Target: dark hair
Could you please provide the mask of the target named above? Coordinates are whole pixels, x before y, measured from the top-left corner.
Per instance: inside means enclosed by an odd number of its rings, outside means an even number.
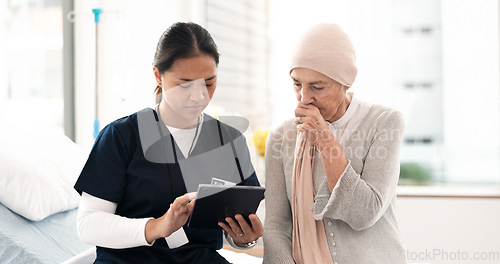
[[[188,22],[190,23],[177,22],[171,26],[163,33],[158,42],[153,64],[161,74],[169,70],[177,59],[186,58],[202,55],[208,55],[214,58],[216,65],[219,63],[219,55],[216,44],[208,31],[199,25],[194,23]],[[161,92],[161,87],[157,86],[154,93],[157,95]]]

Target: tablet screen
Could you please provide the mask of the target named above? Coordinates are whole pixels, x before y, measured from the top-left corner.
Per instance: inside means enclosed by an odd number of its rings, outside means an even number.
[[[229,216],[234,218],[234,214],[240,214],[246,218],[248,222],[248,215],[255,213],[260,203],[260,201],[264,199],[264,194],[265,188],[258,186],[235,186],[219,185],[201,184],[199,187],[192,214],[189,221],[188,226],[196,228],[220,228],[217,222],[225,222],[225,218]]]

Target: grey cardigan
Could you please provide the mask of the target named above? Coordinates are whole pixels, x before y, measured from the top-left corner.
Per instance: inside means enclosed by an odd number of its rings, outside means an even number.
[[[396,198],[396,190],[399,174],[399,151],[404,129],[403,119],[400,112],[378,105],[373,105],[364,119],[354,131],[350,131],[350,135],[342,147],[349,162],[333,195],[330,194],[320,155],[316,154],[313,172],[313,182],[316,194],[312,210],[315,218],[323,220],[329,249],[334,263],[345,264],[407,263],[394,211],[394,205]],[[264,227],[264,263],[294,263],[292,255],[292,216],[291,212],[292,186],[292,174],[296,136],[296,126],[293,120],[288,120],[271,132],[266,143],[266,190],[265,195],[266,215]]]

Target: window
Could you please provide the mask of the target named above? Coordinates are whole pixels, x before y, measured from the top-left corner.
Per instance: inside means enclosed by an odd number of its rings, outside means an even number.
[[[395,19],[393,30],[395,46],[394,61],[394,84],[400,103],[396,105],[405,112],[407,125],[401,156],[402,160],[402,174],[415,175],[417,183],[426,183],[426,176],[431,183],[500,183],[499,107],[498,52],[498,1],[486,1],[480,5],[473,1],[426,0],[428,1],[400,0],[394,2],[393,15]]]
[[[29,1],[0,1],[0,8],[0,66],[0,120],[3,128],[15,128],[24,127],[34,129],[44,127],[63,132],[63,88],[62,45],[63,41],[62,30],[62,5],[60,0],[45,1],[41,0],[31,0]]]
[[[250,120],[252,126],[257,127],[268,125],[270,121],[267,114],[271,102],[269,97],[268,76],[269,70],[267,24],[267,12],[268,8],[266,0],[243,0],[239,1],[229,0],[207,0],[205,8],[206,15],[205,20],[206,28],[212,35],[218,46],[221,55],[218,73],[218,91],[211,104],[222,108],[228,113],[244,116]]]

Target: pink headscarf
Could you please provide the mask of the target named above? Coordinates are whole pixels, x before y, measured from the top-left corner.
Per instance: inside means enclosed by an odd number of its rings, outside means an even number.
[[[298,67],[314,70],[327,76],[339,83],[345,86],[351,87],[357,75],[356,58],[354,48],[349,38],[341,28],[335,24],[317,24],[309,29],[301,38],[295,47],[292,56],[290,71]]]

